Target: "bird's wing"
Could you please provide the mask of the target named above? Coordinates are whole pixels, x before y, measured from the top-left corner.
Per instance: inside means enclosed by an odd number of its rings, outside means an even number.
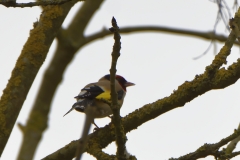
[[[111,100],[111,97],[110,92],[111,94],[110,87],[110,83],[108,82],[100,82],[96,83],[90,84],[83,88],[79,94],[79,95],[75,97],[77,100],[84,99],[98,99]],[[122,100],[124,96],[125,91],[121,89],[117,91],[118,95],[118,100]],[[117,89],[119,89],[118,87]]]
[[[100,87],[97,83],[94,83],[90,84],[84,87],[81,91],[78,96],[74,97],[75,98],[78,100],[81,99],[92,99],[97,98],[97,97],[105,92],[103,87]]]

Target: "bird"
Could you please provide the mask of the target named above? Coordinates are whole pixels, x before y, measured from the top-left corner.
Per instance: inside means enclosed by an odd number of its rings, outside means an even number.
[[[93,121],[91,123],[95,125],[97,129],[98,128],[99,128],[94,121],[95,118],[100,118],[109,117],[112,113],[111,106],[110,108],[111,95],[110,78],[110,74],[107,74],[99,79],[98,82],[88,84],[82,89],[78,95],[73,98],[75,98],[77,102],[72,105],[72,107],[64,116],[71,112],[71,111],[75,109],[77,111],[82,112],[86,114],[89,113],[93,117]],[[130,82],[129,82],[123,77],[119,75],[115,75],[115,87],[118,97],[117,97],[119,106],[122,106],[126,93],[126,89],[127,87],[135,85],[134,83]]]

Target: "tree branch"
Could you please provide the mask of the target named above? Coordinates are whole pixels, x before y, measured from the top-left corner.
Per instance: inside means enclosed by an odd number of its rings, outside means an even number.
[[[122,125],[120,114],[120,107],[117,100],[117,95],[115,86],[116,68],[118,58],[120,55],[121,44],[120,40],[121,38],[119,32],[119,28],[117,25],[117,23],[114,17],[112,19],[112,26],[109,30],[113,33],[114,33],[114,40],[115,40],[112,53],[112,62],[110,71],[111,89],[111,103],[112,101],[111,108],[113,113],[113,117],[112,120],[115,127],[116,140],[117,148],[117,159],[120,160],[125,160],[126,158],[124,153],[126,149],[125,144],[127,139]]]
[[[137,26],[133,27],[121,27],[120,33],[123,34],[125,34],[137,32],[164,32],[178,35],[177,34],[185,36],[191,36],[205,39],[210,40],[217,40],[221,42],[225,42],[227,39],[227,37],[223,35],[216,35],[213,31],[211,32],[203,32],[180,29],[168,27],[158,26],[142,26],[140,27]],[[102,30],[96,33],[90,35],[86,37],[86,42],[84,43],[88,43],[90,42],[106,36],[108,36],[112,34],[105,28],[102,29]],[[240,42],[236,41],[234,41],[234,44],[239,45],[240,45]]]
[[[229,160],[230,159],[239,155],[240,155],[240,151],[236,152],[234,152],[229,155],[228,156]],[[225,159],[224,158],[224,160],[225,160]]]
[[[231,141],[228,145],[226,149],[224,149],[225,154],[227,154],[227,155],[232,153],[233,151],[236,147],[236,146],[240,140],[240,136],[238,136],[238,137]],[[240,124],[239,122],[238,130],[240,130]]]
[[[98,160],[115,160],[118,158],[114,155],[110,155],[106,153],[105,154],[102,150],[102,147],[96,144],[95,142],[90,141],[89,145],[90,144],[95,144],[97,145],[92,145],[87,147],[89,148],[87,150],[92,154],[90,155],[94,155],[94,157]]]
[[[74,0],[57,0],[41,1],[34,2],[24,3],[18,3],[11,1],[4,1],[0,0],[0,4],[6,7],[20,7],[22,8],[27,7],[42,6],[55,5],[59,5],[69,2]],[[80,0],[82,1],[84,0]]]
[[[41,66],[45,59],[49,49],[57,32],[66,16],[65,10],[58,6],[52,7],[46,7],[44,11],[41,15],[39,22],[35,23],[34,29],[30,30],[30,36],[25,44],[21,53],[12,72],[12,74],[6,88],[4,89],[3,94],[0,100],[0,147],[0,155],[1,155],[9,137],[15,122],[20,111],[23,103],[34,80]],[[33,130],[37,127],[43,127],[40,125],[35,126],[31,126]]]
[[[103,1],[87,0],[89,1],[84,2],[71,23],[67,30],[61,30],[60,34],[62,36],[58,36],[58,41],[57,48],[51,61],[47,69],[46,69],[36,97],[31,111],[25,127],[23,134],[23,140],[21,145],[21,149],[19,157],[23,157],[30,154],[33,156],[41,138],[48,125],[48,116],[54,94],[58,86],[61,82],[64,71],[73,58],[75,54],[79,48],[75,48],[74,42],[81,42],[83,38],[83,32],[85,28],[95,12],[99,8]],[[78,1],[73,1],[60,6],[61,8],[65,5],[69,5],[68,10],[67,9],[62,13],[66,14],[73,4]],[[54,31],[52,31],[48,34],[57,33]],[[47,6],[51,8],[56,6]],[[64,38],[59,38],[63,36],[64,35]],[[75,147],[74,154],[76,151]],[[23,160],[27,160],[26,158]]]
[[[86,147],[86,145],[88,141],[88,135],[91,125],[91,124],[94,120],[93,115],[92,117],[91,108],[90,111],[88,106],[85,110],[86,116],[85,114],[85,118],[84,127],[82,131],[81,138],[80,137],[78,144],[79,142],[76,152],[76,159],[74,160],[81,160],[82,154],[84,151]]]
[[[187,155],[179,157],[180,158],[171,158],[168,160],[191,160],[201,158],[203,158],[209,155],[212,155],[216,157],[221,157],[220,152],[218,152],[219,148],[225,145],[229,142],[236,138],[236,137],[240,136],[240,129],[238,129],[231,135],[223,139],[217,143],[213,144],[205,144],[197,149],[195,152],[187,154]],[[227,157],[225,156],[225,158],[229,158]]]

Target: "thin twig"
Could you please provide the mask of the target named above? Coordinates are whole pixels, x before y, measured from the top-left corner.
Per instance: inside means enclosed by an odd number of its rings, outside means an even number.
[[[85,118],[84,126],[82,134],[80,140],[79,138],[79,142],[76,152],[76,160],[81,160],[82,153],[84,152],[86,145],[88,141],[88,134],[91,126],[91,122],[93,122],[94,118],[93,119],[91,111],[88,110],[89,107],[86,107],[85,112],[86,113]]]
[[[13,8],[18,7],[22,8],[27,7],[41,6],[54,5],[60,5],[74,0],[53,0],[51,1],[39,1],[35,2],[23,3],[16,3],[11,1],[7,1],[1,2],[0,0],[0,4],[6,7],[15,7]]]
[[[117,99],[117,95],[115,87],[115,82],[116,68],[117,60],[120,55],[121,44],[120,40],[121,38],[119,32],[119,28],[117,25],[117,23],[114,17],[112,19],[112,26],[109,30],[114,33],[114,38],[115,42],[113,47],[112,56],[112,62],[110,72],[111,78],[110,76],[111,84],[111,98],[112,104],[111,106],[113,114],[113,118],[112,118],[114,126],[115,126],[116,141],[117,147],[117,156],[118,160],[122,160],[126,159],[125,155],[124,153],[126,148],[125,146],[126,140],[126,136],[121,122],[120,111],[120,107],[118,104]]]
[[[198,38],[202,38],[207,40],[211,40],[213,39],[221,42],[225,42],[226,41],[228,37],[223,35],[216,35],[214,31],[206,32],[201,32],[192,30],[188,30],[175,28],[160,26],[136,26],[134,27],[127,27],[121,28],[120,33],[123,34],[129,34],[137,32],[155,32],[168,33],[185,36],[192,36]],[[85,44],[101,38],[111,35],[108,30],[104,28],[100,31],[96,33],[86,36]],[[240,45],[239,41],[235,41],[234,44],[239,45]]]

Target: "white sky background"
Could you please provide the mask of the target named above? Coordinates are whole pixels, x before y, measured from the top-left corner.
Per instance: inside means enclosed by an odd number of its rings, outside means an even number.
[[[214,57],[213,46],[205,56],[197,60],[192,59],[203,53],[211,42],[193,37],[171,35],[157,32],[147,32],[122,35],[122,45],[121,54],[117,66],[117,73],[123,76],[130,82],[134,82],[136,86],[129,88],[124,104],[121,110],[122,117],[146,104],[168,96],[184,82],[192,80],[196,75],[204,72],[206,66],[210,64]],[[239,106],[240,84],[237,82],[223,90],[214,90],[196,98],[185,106],[166,113],[128,133],[127,149],[140,160],[153,159],[167,159],[172,157],[176,158],[194,151],[205,143],[215,143],[233,133],[233,130],[239,125]],[[75,111],[63,118],[64,114],[69,110],[75,101],[73,97],[77,95],[82,87],[91,82],[95,82],[102,76],[109,73],[113,40],[111,36],[97,40],[80,50],[65,72],[63,81],[59,87],[53,101],[49,119],[49,127],[44,135],[34,159],[39,160],[80,137],[84,115]],[[111,19],[114,15],[120,27],[142,25],[155,25],[202,31],[208,31],[212,30],[217,14],[217,5],[208,0],[202,1],[197,0],[173,1],[163,0],[139,1],[135,0],[127,1],[109,1],[104,3],[94,17],[86,30],[86,35],[99,31],[104,27],[111,28]],[[41,11],[38,7],[19,9],[0,6],[0,73],[1,77],[0,84],[1,91],[5,88],[12,70],[24,44],[29,36],[29,31],[32,27],[34,22],[39,18]],[[53,53],[56,42],[54,42],[44,64],[38,74],[24,104],[17,121],[25,124],[39,86],[43,72],[48,65]],[[15,160],[21,143],[22,135],[16,124],[2,156],[0,160]],[[236,61],[239,56],[239,48],[233,46],[231,54],[228,58],[228,65]],[[66,27],[81,4],[80,1],[71,11],[63,26]],[[110,122],[110,118],[103,118],[95,121],[101,128]],[[227,34],[222,21],[218,27],[218,33]],[[111,154],[115,154],[114,142],[106,151]],[[95,158],[85,153],[83,159],[91,160]],[[217,44],[217,53],[224,44]],[[210,156],[205,160],[213,160],[214,158]],[[232,8],[233,0],[228,3]],[[238,145],[236,152],[240,149]]]

